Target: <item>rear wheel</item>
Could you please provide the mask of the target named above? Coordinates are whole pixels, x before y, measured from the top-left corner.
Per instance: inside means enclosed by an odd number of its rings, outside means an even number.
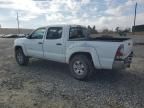
[[[17,48],[15,51],[15,56],[16,60],[19,65],[27,65],[29,61],[29,58],[28,57],[24,55],[23,50],[21,48]]]
[[[94,70],[94,67],[92,62],[90,58],[85,55],[76,55],[70,60],[70,64],[69,65],[71,73],[73,77],[79,80],[85,80],[89,78],[92,74]]]

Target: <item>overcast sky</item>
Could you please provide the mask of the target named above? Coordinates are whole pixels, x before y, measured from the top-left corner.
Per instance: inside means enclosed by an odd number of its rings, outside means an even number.
[[[2,27],[10,27],[14,28],[17,27],[16,18],[16,12],[20,13],[19,14],[20,26],[22,28],[37,28],[37,27],[49,25],[54,24],[73,24],[92,25],[96,25],[96,28],[99,29],[105,28],[114,29],[118,26],[123,27],[130,27],[133,25],[134,11],[134,6],[136,2],[137,1],[138,3],[136,24],[144,24],[144,0],[4,0],[0,0],[0,23]]]

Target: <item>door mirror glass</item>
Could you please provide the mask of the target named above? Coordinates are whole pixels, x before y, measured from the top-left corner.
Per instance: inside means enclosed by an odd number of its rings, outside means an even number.
[[[25,38],[26,37],[28,39],[30,39],[30,34],[26,34]]]

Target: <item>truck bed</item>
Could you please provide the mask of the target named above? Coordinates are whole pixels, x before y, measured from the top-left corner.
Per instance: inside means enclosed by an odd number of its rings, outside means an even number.
[[[91,37],[81,38],[71,39],[68,41],[97,41],[110,42],[123,42],[129,40],[130,38],[114,37],[110,36],[101,36],[97,37]]]
[[[129,38],[125,38],[111,37],[98,37],[94,38],[88,38],[89,41],[101,41],[114,42],[121,42],[131,39]]]

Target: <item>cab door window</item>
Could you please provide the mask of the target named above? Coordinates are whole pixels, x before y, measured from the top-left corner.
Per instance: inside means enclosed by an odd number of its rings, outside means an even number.
[[[48,32],[46,38],[47,39],[60,39],[62,35],[62,27],[50,27],[48,30]]]
[[[69,35],[69,39],[78,39],[85,38],[85,35],[83,33],[83,29],[80,27],[71,27],[70,30]]]
[[[32,33],[31,38],[32,39],[42,39],[46,31],[46,29],[45,28],[41,28],[39,29],[38,29]]]

